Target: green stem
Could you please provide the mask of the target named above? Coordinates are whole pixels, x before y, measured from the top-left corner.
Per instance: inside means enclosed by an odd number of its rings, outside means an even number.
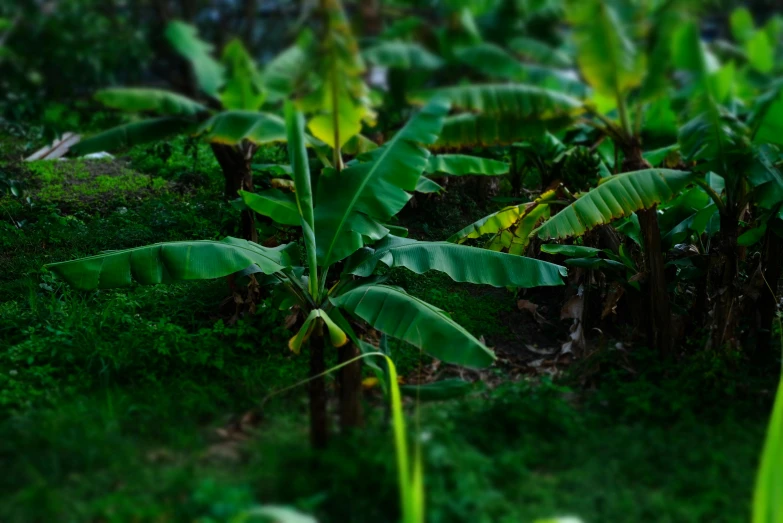
[[[386,355],[380,352],[370,352],[358,356],[292,385],[271,393],[261,400],[261,409],[268,400],[283,393],[308,383],[313,380],[334,372],[361,359],[368,357],[384,357],[388,365],[390,384],[390,401],[391,405],[395,446],[402,513],[402,522],[407,523],[423,523],[423,507],[424,499],[420,450],[417,443],[415,458],[415,470],[410,468],[409,457],[404,418],[396,368],[393,361]]]
[[[625,137],[628,138],[632,136],[631,126],[630,123],[626,103],[624,98],[618,92],[617,99],[617,106],[623,132]]]
[[[725,214],[726,210],[726,206],[722,199],[706,181],[700,178],[697,178],[693,181],[698,185],[709,195],[716,205],[716,206],[721,214]]]

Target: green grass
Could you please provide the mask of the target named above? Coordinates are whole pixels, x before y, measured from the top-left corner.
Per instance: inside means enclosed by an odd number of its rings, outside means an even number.
[[[257,313],[230,324],[223,301],[229,294],[224,280],[84,293],[67,288],[41,267],[46,263],[165,240],[217,238],[233,232],[235,212],[221,201],[221,178],[207,151],[200,147],[196,164],[184,141],[175,141],[167,160],[141,149],[130,152],[129,176],[147,183],[157,177],[167,182],[156,189],[136,193],[116,175],[104,181],[104,203],[98,209],[34,195],[32,203],[9,197],[2,200],[0,230],[0,471],[0,521],[226,521],[250,506],[262,503],[289,504],[317,516],[320,521],[395,521],[399,513],[393,438],[378,389],[367,392],[367,425],[362,431],[334,438],[327,452],[315,453],[308,448],[306,388],[295,389],[270,401],[252,427],[236,436],[236,422],[267,394],[301,380],[307,373],[306,355],[294,356],[285,346],[292,332],[280,327],[285,315],[264,301]],[[753,480],[772,399],[773,379],[755,377],[737,355],[691,356],[671,370],[642,348],[632,350],[621,367],[617,353],[605,351],[573,368],[572,373],[557,383],[539,379],[481,385],[469,397],[422,405],[420,415],[429,522],[523,522],[556,515],[578,515],[586,521],[737,522],[748,519]],[[507,337],[504,315],[516,306],[512,293],[454,284],[441,275],[392,270],[389,280],[443,309],[476,336]],[[460,207],[429,217],[429,234],[442,236],[461,227],[482,210],[472,201],[451,193],[446,201]],[[65,174],[53,167],[34,167],[36,176],[74,181],[87,176],[77,162]],[[419,352],[398,343],[392,348],[403,375],[419,364]],[[412,400],[408,399],[409,428],[415,428]],[[188,179],[186,192],[173,186]],[[277,149],[263,153],[276,162]]]

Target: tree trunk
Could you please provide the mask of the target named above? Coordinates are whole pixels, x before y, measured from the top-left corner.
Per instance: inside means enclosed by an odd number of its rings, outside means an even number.
[[[310,427],[311,443],[314,449],[322,449],[326,447],[328,440],[327,398],[324,376],[310,380],[309,387]],[[310,377],[318,375],[325,371],[323,326],[318,319],[318,323],[309,341],[310,361]]]
[[[669,299],[667,288],[664,262],[657,216],[657,205],[652,208],[638,211],[641,233],[644,246],[644,260],[647,277],[642,287],[642,293],[646,318],[646,330],[648,342],[651,347],[656,349],[661,357],[668,357],[672,355],[674,343]],[[642,157],[640,146],[636,145],[623,152],[625,157],[622,164],[622,171],[626,172],[647,169],[652,166]]]
[[[358,360],[340,369],[339,373],[340,387],[340,407],[339,411],[340,417],[340,426],[342,430],[350,429],[356,427],[361,426],[362,422],[361,393],[362,381],[361,360]],[[348,343],[338,349],[338,359],[339,363],[343,363],[354,358],[360,354],[357,348],[352,343]]]
[[[524,173],[523,162],[520,161],[518,150],[512,145],[509,149],[510,157],[511,161],[510,170],[512,191],[512,195],[517,197],[521,195],[523,182]]]
[[[254,192],[252,172],[250,165],[254,146],[249,146],[244,152],[242,147],[223,144],[211,143],[211,147],[224,175],[225,184],[224,188],[225,198],[230,201],[239,198],[239,190]],[[243,238],[258,243],[258,236],[255,223],[255,212],[247,209],[241,212],[241,229]]]
[[[763,360],[770,354],[772,345],[771,338],[773,323],[778,306],[777,295],[778,282],[780,278],[783,267],[781,260],[783,256],[783,240],[768,227],[766,234],[761,270],[765,280],[762,284],[761,294],[758,301],[759,331],[757,336],[756,357]]]
[[[710,345],[713,350],[720,349],[726,342],[735,343],[737,309],[737,290],[736,281],[738,274],[737,242],[738,234],[738,221],[734,213],[729,208],[720,218],[721,225],[719,237],[715,243],[719,269],[717,273],[716,281],[712,288],[714,299]]]

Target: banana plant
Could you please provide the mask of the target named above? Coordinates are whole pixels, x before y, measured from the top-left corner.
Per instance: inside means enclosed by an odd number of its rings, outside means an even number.
[[[271,249],[246,240],[227,238],[222,241],[171,242],[99,254],[88,258],[51,264],[49,269],[78,289],[87,290],[198,279],[217,278],[232,275],[251,275],[261,283],[268,284],[288,309],[296,306],[304,322],[289,342],[289,348],[298,353],[306,341],[309,345],[311,377],[325,371],[324,351],[327,344],[337,348],[363,346],[348,320],[361,321],[386,334],[409,343],[446,362],[473,367],[484,367],[496,360],[493,352],[444,312],[394,286],[385,285],[377,270],[380,266],[405,267],[419,274],[433,269],[445,273],[456,281],[490,285],[523,287],[561,285],[566,268],[542,261],[445,242],[423,242],[392,235],[388,224],[409,199],[427,165],[429,153],[425,146],[435,141],[448,111],[448,104],[438,100],[429,103],[380,148],[351,160],[341,172],[327,166],[319,176],[311,176],[305,143],[304,118],[291,102],[286,102],[285,115],[288,148],[295,190],[279,199],[288,212],[270,212],[270,204],[259,205],[257,193],[241,192],[248,207],[288,224],[295,215],[302,230],[304,252],[301,257],[294,243]],[[326,392],[323,378],[312,380],[310,390],[311,438],[316,447],[327,444]],[[352,373],[353,383],[342,374],[340,420],[345,428],[359,422],[360,373]]]
[[[779,259],[781,231],[780,210],[783,199],[783,178],[779,148],[783,143],[777,128],[782,96],[779,82],[759,74],[772,71],[766,65],[774,54],[774,47],[754,45],[753,41],[767,41],[766,32],[746,26],[744,31],[738,30],[735,11],[734,33],[746,42],[749,62],[745,64],[733,60],[721,65],[709,49],[699,45],[696,24],[687,24],[675,35],[683,49],[691,49],[677,56],[678,66],[690,73],[690,91],[693,101],[690,110],[691,119],[681,128],[679,138],[681,152],[686,161],[693,164],[693,170],[719,177],[722,183],[716,188],[704,187],[713,201],[712,214],[719,217],[720,233],[710,247],[708,282],[712,296],[712,319],[710,345],[716,349],[725,343],[736,344],[740,290],[738,285],[740,249],[764,239],[765,248],[762,271],[771,281],[766,282],[775,290],[780,275]],[[771,294],[764,284],[761,292],[764,297],[760,305],[764,324],[761,330],[769,333],[776,308]],[[755,226],[740,234],[740,219],[751,215]],[[741,72],[746,68],[755,69],[754,82],[747,81]]]
[[[261,144],[285,141],[285,128],[283,118],[272,113],[258,111],[264,106],[267,90],[264,79],[252,58],[239,40],[233,40],[224,47],[220,61],[212,56],[213,47],[199,38],[195,27],[175,20],[168,25],[165,35],[172,47],[190,63],[193,76],[205,99],[201,102],[172,91],[150,88],[110,88],[98,92],[94,97],[107,107],[136,114],[155,115],[105,131],[82,141],[71,148],[71,154],[82,155],[99,151],[122,149],[184,133],[197,136],[209,143],[223,173],[225,181],[225,198],[232,201],[238,198],[240,190],[254,191],[251,167],[253,155]],[[244,238],[258,241],[254,213],[244,209],[241,213],[242,233]]]
[[[564,127],[597,133],[596,142],[607,138],[617,156],[623,158],[613,166],[621,175],[601,179],[598,185],[532,232],[542,240],[578,236],[590,229],[636,213],[641,227],[647,290],[645,294],[649,343],[664,355],[671,354],[673,339],[656,207],[699,178],[686,172],[655,169],[643,158],[642,138],[650,129],[659,127],[663,118],[673,118],[667,76],[673,71],[671,38],[675,29],[681,25],[687,11],[681,3],[669,2],[656,6],[620,1],[585,0],[569,2],[565,12],[576,54],[575,61],[582,79],[589,88],[582,93],[562,83],[551,82],[542,87],[517,83],[497,85],[461,86],[434,90],[433,95],[441,92],[467,113],[455,116],[480,129],[473,135],[466,131],[445,136],[455,141],[443,145],[500,144],[544,136],[545,131]],[[502,59],[504,75],[513,81],[526,74],[523,66],[515,67],[513,57],[509,54]],[[516,128],[502,129],[509,115],[525,115],[525,136]],[[605,247],[618,251],[619,239],[611,229],[602,228],[607,239]],[[495,116],[494,127],[473,125],[491,116]],[[516,104],[508,100],[510,92],[516,93]],[[500,49],[492,52],[500,61]],[[638,24],[643,19],[652,23]]]

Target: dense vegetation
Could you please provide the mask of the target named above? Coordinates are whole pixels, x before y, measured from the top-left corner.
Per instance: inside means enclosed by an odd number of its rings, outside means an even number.
[[[762,6],[613,0],[518,2],[315,2],[213,7],[197,2],[79,2],[40,8],[36,4],[0,7],[0,70],[3,87],[0,158],[0,521],[742,521],[783,522],[783,388],[778,387],[783,346],[779,292],[783,257],[783,16]],[[64,132],[80,133],[60,160],[30,155]]]

